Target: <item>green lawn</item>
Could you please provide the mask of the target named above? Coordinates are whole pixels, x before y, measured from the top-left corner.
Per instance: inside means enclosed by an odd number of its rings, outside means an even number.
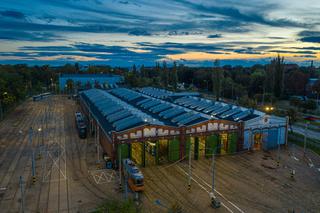
[[[288,132],[288,141],[302,147],[304,147],[304,136],[298,133],[294,133]],[[320,140],[313,139],[307,138],[307,148],[313,150],[315,152],[320,155]],[[314,145],[317,144],[319,145]]]
[[[137,208],[133,200],[131,199],[130,199],[126,201],[120,200],[114,200],[106,201],[94,211],[92,212],[95,213],[135,213],[142,212],[141,209]]]

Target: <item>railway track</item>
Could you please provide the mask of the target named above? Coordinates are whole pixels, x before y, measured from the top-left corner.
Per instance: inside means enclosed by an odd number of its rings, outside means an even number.
[[[81,149],[79,144],[83,142],[78,139],[78,134],[75,127],[74,118],[75,109],[74,105],[69,107],[65,108],[64,114],[65,124],[66,124],[65,129],[66,135],[66,139],[68,142],[66,150],[67,150],[67,157],[70,165],[69,167],[73,175],[73,179],[78,180],[85,189],[92,195],[96,198],[101,201],[106,198],[105,193],[92,182],[88,176],[88,171],[84,170],[82,163],[82,154]]]
[[[3,209],[11,210],[16,209],[18,212],[20,207],[18,197],[20,194],[18,185],[19,183],[19,177],[22,176],[24,177],[26,183],[29,183],[30,178],[31,174],[30,166],[28,163],[28,159],[30,159],[30,148],[28,145],[28,130],[30,126],[34,126],[39,121],[39,117],[43,111],[37,110],[30,109],[24,114],[22,118],[22,122],[20,122],[16,126],[19,130],[23,130],[23,138],[21,134],[15,137],[17,138],[13,138],[9,141],[13,140],[16,141],[15,146],[11,147],[11,151],[16,151],[13,159],[11,156],[13,155],[6,155],[6,162],[12,162],[7,164],[10,166],[7,170],[5,168],[6,173],[1,181],[1,185],[7,185],[7,190],[4,195],[5,197],[2,201],[0,206],[2,210]],[[7,198],[11,202],[5,202]],[[36,141],[33,141],[33,145],[36,144]],[[35,110],[35,116],[33,114]],[[3,171],[3,168],[0,169]],[[18,149],[18,153],[16,150]],[[25,187],[27,186],[25,183]]]
[[[215,194],[219,199],[221,203],[221,204],[227,211],[232,213],[237,212],[244,213],[244,211],[239,207],[235,204],[229,200],[221,193],[215,189]],[[211,191],[211,184],[210,184],[205,180],[194,172],[192,174],[192,178],[191,178],[198,186],[209,194]],[[188,176],[188,167],[182,163],[180,164],[175,165],[179,171],[183,173],[184,175]],[[208,195],[208,199],[209,201],[209,197]]]

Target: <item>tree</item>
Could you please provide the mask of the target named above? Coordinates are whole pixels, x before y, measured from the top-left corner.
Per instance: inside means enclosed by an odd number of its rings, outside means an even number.
[[[144,65],[141,65],[140,71],[142,79],[143,78],[147,78],[148,77],[145,69]]]
[[[138,76],[137,69],[136,70],[136,65],[134,64],[132,68],[132,73],[136,76]]]
[[[289,118],[289,126],[292,133],[293,131],[292,126],[295,121],[296,123],[297,117],[297,111],[293,108],[291,108],[287,110],[287,115]]]
[[[73,80],[69,79],[66,81],[66,84],[68,93],[72,92],[74,88],[74,84]]]
[[[308,110],[313,110],[317,109],[317,105],[316,101],[309,99],[311,100],[308,100],[303,103],[303,107]]]
[[[289,74],[288,80],[289,84],[287,84],[286,89],[287,89],[289,93],[296,95],[304,95],[305,87],[308,81],[308,75],[300,71],[296,70]]]
[[[317,104],[319,104],[319,100],[320,90],[320,80],[319,80],[313,85],[312,89],[317,95]]]
[[[264,89],[265,75],[263,71],[264,70],[257,70],[253,72],[250,77],[250,84],[248,89],[249,97],[253,97],[253,95],[258,93],[261,94],[264,92]]]
[[[280,96],[281,98],[283,94],[284,84],[284,57],[280,57],[279,53],[277,57],[278,58],[273,59],[271,63],[273,65],[274,73],[274,95],[279,98]]]
[[[77,73],[81,72],[80,71],[79,63],[75,63],[75,72]]]
[[[219,66],[219,60],[215,60],[214,62],[214,66],[212,74],[213,90],[216,97],[216,100],[219,101],[221,93],[221,83],[223,79],[223,71]]]
[[[175,60],[173,64],[172,75],[172,84],[175,91],[177,88],[178,79],[177,70],[177,64]]]
[[[165,88],[167,88],[169,83],[169,79],[167,65],[165,60],[163,61],[162,72],[162,77],[163,81],[162,79]]]

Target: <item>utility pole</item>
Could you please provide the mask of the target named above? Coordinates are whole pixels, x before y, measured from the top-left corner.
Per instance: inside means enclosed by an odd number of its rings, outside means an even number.
[[[214,208],[219,208],[221,205],[219,199],[214,195],[215,187],[215,164],[214,153],[216,149],[213,149],[212,156],[212,190],[210,194],[209,194],[211,201],[211,206]]]
[[[278,143],[277,158],[277,165],[279,168],[280,164],[280,133],[278,133],[278,138],[277,139]]]
[[[123,144],[120,144],[120,148],[118,149],[119,151],[119,188],[121,191],[122,187],[122,177],[121,174],[122,176],[121,171],[121,163],[122,165],[121,158],[121,145]]]
[[[191,178],[192,173],[191,166],[191,140],[188,142],[190,142],[189,145],[189,157],[188,155],[189,159],[189,172],[188,185],[188,189],[190,192],[191,188],[191,180],[192,176]]]
[[[97,162],[100,167],[100,149],[99,134],[99,127],[98,124],[96,129],[97,141]]]
[[[32,127],[30,127],[29,132],[29,146],[31,147],[32,151],[31,157],[32,159],[31,158],[32,162],[32,181],[34,184],[36,180],[35,173],[35,159],[34,146],[33,148],[32,143],[33,131]]]
[[[124,174],[124,178],[125,184],[124,182],[125,186],[125,200],[129,199],[128,198],[128,189],[127,180],[127,176],[128,175]]]
[[[213,150],[212,157],[212,192],[214,195],[215,181],[215,167],[214,156],[214,152]]]
[[[306,155],[306,151],[307,139],[308,123],[307,121],[305,125],[304,141],[304,157]]]
[[[24,207],[24,194],[23,183],[24,185],[23,181],[23,177],[21,175],[19,179],[19,183],[21,194],[21,212],[24,213],[25,212]]]
[[[0,122],[3,118],[3,112],[1,98],[0,101]]]

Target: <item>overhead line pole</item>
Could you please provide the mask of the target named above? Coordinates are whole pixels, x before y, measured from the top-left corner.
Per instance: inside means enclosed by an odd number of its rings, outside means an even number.
[[[120,149],[118,149],[119,155],[119,188],[121,191],[122,187],[122,181],[121,166],[122,166],[121,163],[122,163],[121,160],[121,143],[120,145]]]
[[[188,189],[190,192],[191,188],[191,180],[192,176],[191,178],[192,173],[191,166],[191,141],[190,139],[189,150],[189,157],[188,155],[189,159],[189,172],[188,185]]]
[[[304,140],[304,149],[303,154],[305,158],[306,153],[307,139],[307,133],[308,127],[308,123],[307,121],[305,125]]]
[[[32,166],[32,179],[33,183],[34,183],[36,179],[35,174],[35,160],[34,151],[34,147],[32,145],[32,141],[33,131],[32,127],[30,127],[29,132],[29,145],[31,148],[32,152],[31,156]]]
[[[24,200],[25,202],[24,195],[24,191],[23,187],[24,181],[23,183],[23,178],[21,175],[19,179],[19,183],[21,194],[21,212],[24,213],[25,211]]]

